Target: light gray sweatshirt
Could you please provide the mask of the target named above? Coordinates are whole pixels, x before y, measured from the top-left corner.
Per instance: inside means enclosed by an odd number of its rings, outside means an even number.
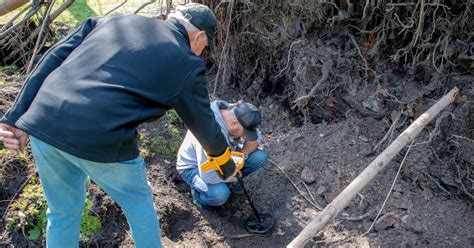
[[[201,171],[200,165],[207,161],[207,157],[205,151],[192,133],[188,129],[184,140],[180,147],[177,158],[177,169],[179,173],[182,173],[185,169],[198,168],[201,179],[208,184],[215,184],[223,182],[227,182],[220,178],[216,171],[212,170],[205,172]],[[228,102],[221,100],[218,100],[211,102],[211,108],[214,114],[215,118],[221,129],[222,135],[223,133],[231,150],[235,151],[239,150],[239,142],[241,138],[237,138],[230,135],[228,129],[220,112],[220,109],[226,109],[230,106]],[[259,145],[262,141],[262,135],[260,130],[258,128],[258,141]]]

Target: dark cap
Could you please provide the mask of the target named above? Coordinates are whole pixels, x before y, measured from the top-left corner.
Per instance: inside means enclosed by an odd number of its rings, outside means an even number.
[[[237,119],[244,129],[244,138],[250,141],[254,141],[258,139],[257,127],[261,122],[261,114],[257,107],[249,103],[244,102],[240,101],[238,103],[230,105],[235,114]]]
[[[215,42],[214,40],[217,23],[216,17],[210,9],[205,5],[197,3],[187,3],[189,4],[179,5],[176,7],[176,11],[182,12],[181,13],[186,20],[187,20],[197,28],[205,32],[208,38],[209,45],[211,52],[215,53],[216,49]]]

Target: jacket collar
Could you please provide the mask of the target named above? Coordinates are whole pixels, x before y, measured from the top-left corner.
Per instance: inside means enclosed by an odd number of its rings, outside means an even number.
[[[184,26],[177,20],[173,18],[172,18],[165,20],[167,22],[172,26],[181,34],[185,37],[188,42],[188,46],[189,44],[189,37],[187,32]]]

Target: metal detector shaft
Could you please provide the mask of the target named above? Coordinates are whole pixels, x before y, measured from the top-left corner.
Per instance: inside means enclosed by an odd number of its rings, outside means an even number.
[[[244,185],[243,180],[241,176],[238,176],[238,181],[242,188],[243,188],[245,196],[246,196],[254,213],[256,217],[259,222],[262,222],[260,218],[260,216],[251,199]]]

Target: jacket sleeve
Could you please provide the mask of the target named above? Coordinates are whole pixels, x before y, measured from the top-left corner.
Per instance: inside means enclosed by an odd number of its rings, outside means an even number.
[[[14,126],[16,121],[27,111],[41,86],[48,75],[62,64],[62,63],[76,47],[80,45],[85,38],[94,28],[97,23],[97,19],[87,19],[80,27],[60,41],[50,49],[48,51],[40,60],[32,72],[25,81],[22,88],[13,105],[10,109],[3,117],[1,121],[10,125]]]
[[[209,156],[217,157],[223,154],[228,146],[225,138],[221,131],[219,125],[216,121],[213,113],[210,107],[209,95],[206,86],[206,80],[204,76],[205,70],[204,64],[201,60],[188,77],[184,86],[173,107],[189,129],[199,142]]]

